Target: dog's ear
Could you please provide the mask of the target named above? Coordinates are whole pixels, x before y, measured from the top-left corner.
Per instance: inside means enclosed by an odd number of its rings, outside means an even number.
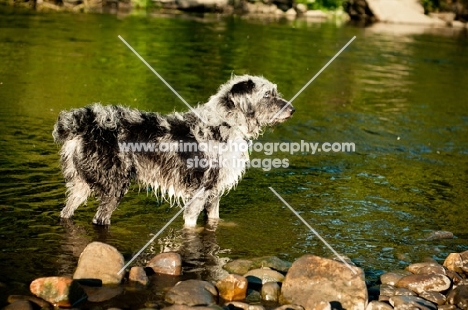
[[[255,86],[254,82],[250,79],[249,79],[246,81],[240,82],[232,86],[231,90],[231,94],[234,95],[244,95],[252,92]]]

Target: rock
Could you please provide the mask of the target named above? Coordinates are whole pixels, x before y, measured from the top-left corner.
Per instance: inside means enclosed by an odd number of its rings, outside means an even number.
[[[413,296],[394,296],[390,298],[390,303],[394,308],[405,309],[409,309],[430,310],[437,310],[437,306],[434,304],[430,302],[419,297]]]
[[[233,301],[228,303],[227,302],[226,307],[229,309],[238,309],[249,310],[249,304],[243,302]]]
[[[442,294],[438,292],[428,291],[426,291],[419,294],[420,297],[432,302],[438,305],[442,305],[445,304],[446,300],[446,297]]]
[[[252,261],[252,265],[249,270],[251,269],[258,268],[262,268],[267,267],[280,272],[287,272],[291,266],[293,264],[292,263],[282,260],[279,258],[275,256],[265,256],[267,257],[262,257],[253,259]]]
[[[261,305],[251,305],[249,304],[248,310],[265,310],[265,308]]]
[[[445,270],[443,266],[437,263],[429,262],[425,262],[423,263],[418,263],[412,264],[407,267],[407,270],[414,274],[441,274],[445,275],[446,274]]]
[[[388,284],[383,284],[381,285],[380,286],[380,295],[389,296],[393,296],[396,290],[396,287],[392,285]]]
[[[73,276],[74,279],[101,279],[103,284],[118,284],[121,282],[124,272],[118,273],[124,266],[124,259],[121,253],[119,253],[117,249],[110,245],[99,242],[93,242],[88,244],[81,254],[79,259],[77,268]]]
[[[330,303],[328,302],[321,301],[319,302],[313,302],[312,308],[308,308],[308,306],[306,306],[306,309],[323,310],[331,310],[332,308]]]
[[[457,310],[460,308],[458,308],[454,305],[440,305],[442,306],[438,306],[438,310]]]
[[[409,275],[412,273],[411,272],[404,270],[396,270],[381,275],[380,278],[381,283],[384,284],[388,284],[393,286],[402,278],[407,275]]]
[[[184,305],[173,305],[171,306],[162,308],[165,310],[209,310],[224,310],[223,308],[215,305],[207,307],[203,306],[196,307],[192,307]],[[147,308],[145,309],[138,309],[141,310],[155,310],[155,308]],[[109,310],[111,309],[106,309]]]
[[[367,305],[366,310],[391,310],[394,308],[387,303],[378,301],[377,301],[372,301]]]
[[[255,269],[251,270],[245,274],[244,275],[248,280],[250,284],[251,281],[252,280],[248,279],[252,277],[261,280],[262,284],[264,284],[268,282],[281,282],[283,281],[285,277],[280,273],[274,270],[267,268],[262,268],[258,269]]]
[[[228,263],[223,266],[223,269],[227,270],[230,273],[239,274],[237,275],[242,275],[246,273],[250,270],[253,263],[251,260],[239,259]]]
[[[429,241],[434,240],[449,239],[453,239],[454,235],[452,232],[446,231],[436,231],[432,232],[424,239]],[[452,22],[455,15],[454,13],[448,13],[453,15],[450,20],[444,20],[443,18],[430,14],[431,17],[435,17],[442,20],[447,23],[448,22]],[[440,12],[439,16],[445,16],[447,15],[442,15]]]
[[[252,304],[261,303],[262,299],[261,293],[259,291],[255,290],[249,290],[248,294],[245,300],[247,303]]]
[[[228,301],[238,300],[242,300],[246,298],[248,282],[246,278],[238,275],[231,274],[216,283],[216,286],[219,292],[219,296],[225,300]]]
[[[277,302],[279,297],[280,291],[280,286],[275,282],[268,282],[263,285],[261,291],[262,300],[274,302]]]
[[[439,274],[416,274],[412,275],[406,276],[399,280],[396,286],[406,288],[411,290],[419,294],[425,291],[432,291],[441,292],[449,289],[451,284],[450,280],[447,276]]]
[[[284,13],[288,16],[296,16],[297,14],[296,10],[295,10],[292,8],[289,9]]]
[[[10,303],[13,303],[19,301],[28,301],[40,307],[41,308],[47,309],[51,307],[51,304],[40,298],[34,297],[34,296],[14,295],[10,295],[7,300],[9,304]]]
[[[453,22],[456,16],[456,14],[452,12],[432,12],[428,14],[430,15],[429,16],[437,18],[442,20],[449,24]],[[449,239],[453,238],[453,234],[452,232],[444,231],[435,231],[430,234],[426,239],[429,240],[445,239]],[[428,238],[434,235],[435,235],[436,239],[430,239]],[[437,238],[439,234],[440,236],[441,234],[441,238]]]
[[[181,275],[182,267],[182,261],[181,256],[177,253],[165,252],[167,253],[160,253],[154,257],[148,262],[146,267],[152,268],[154,272],[161,274],[172,275],[176,276]]]
[[[298,3],[296,6],[296,12],[299,14],[303,14],[307,12],[307,7],[306,5],[302,3]]]
[[[282,286],[280,301],[283,304],[295,304],[303,306],[307,309],[311,309],[320,302],[339,302],[346,309],[365,309],[368,295],[363,271],[359,268],[355,267],[350,267],[340,262],[312,255],[305,255],[294,262],[287,274]]]
[[[178,7],[178,9],[185,10],[194,10],[215,11],[220,11],[225,8],[228,4],[228,0],[176,0],[176,3]]]
[[[416,296],[418,295],[414,292],[408,289],[404,288],[396,288],[394,292],[394,296]]]
[[[320,10],[310,10],[306,12],[305,15],[307,18],[322,19],[327,19],[328,17],[328,15],[324,12]]]
[[[464,251],[466,252],[458,253],[450,253],[445,260],[443,264],[443,266],[450,270],[454,271],[461,274],[465,272],[468,272],[468,251]]]
[[[83,286],[84,291],[85,291],[88,296],[88,301],[93,302],[101,302],[109,300],[123,293],[123,286],[111,285],[110,286],[96,287],[91,287]]]
[[[45,300],[55,306],[60,307],[72,307],[85,300],[87,296],[81,286],[74,280],[68,277],[44,277],[34,280],[30,285],[30,291],[36,296]]]
[[[5,310],[32,310],[34,309],[32,303],[26,300],[19,300],[10,304],[3,308]]]
[[[459,308],[464,310],[468,309],[468,286],[466,285],[460,285],[450,291],[447,295],[447,302],[450,304],[455,305]]]
[[[446,274],[451,280],[454,285],[457,285],[462,282],[463,278],[457,273],[454,271],[450,270],[446,270]]]
[[[143,267],[133,267],[130,269],[129,276],[129,280],[133,282],[139,283],[145,286],[149,283],[149,280]]]
[[[205,281],[195,280],[188,280],[180,282],[170,289],[165,296],[165,301],[172,304],[179,304],[191,306],[206,306],[215,304],[217,300],[217,295],[218,293],[216,287],[210,283]]]
[[[284,305],[274,309],[275,310],[304,310],[304,308],[302,306],[289,304],[288,305]]]

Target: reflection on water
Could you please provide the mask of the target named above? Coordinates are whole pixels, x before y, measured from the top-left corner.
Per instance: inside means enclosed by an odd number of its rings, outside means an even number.
[[[221,200],[221,221],[217,229],[188,232],[181,230],[183,220],[179,219],[142,255],[140,263],[149,256],[171,248],[183,254],[187,277],[217,279],[222,273],[221,265],[228,259],[275,255],[291,261],[305,253],[331,256],[328,250],[267,188],[273,187],[339,252],[348,256],[375,278],[382,270],[397,268],[429,256],[440,260],[449,253],[468,249],[468,239],[466,194],[468,141],[467,76],[467,38],[463,33],[413,27],[413,31],[395,34],[388,29],[395,27],[363,29],[332,24],[312,24],[299,20],[245,20],[237,18],[201,19],[129,16],[49,14],[24,13],[0,6],[0,58],[0,120],[2,127],[0,138],[0,235],[2,239],[0,277],[10,287],[26,289],[28,281],[43,275],[72,274],[81,249],[92,240],[104,241],[118,248],[128,261],[173,215],[175,210],[133,187],[113,216],[113,225],[104,231],[90,225],[97,204],[94,200],[78,209],[73,224],[60,223],[59,212],[63,205],[65,189],[59,166],[58,147],[52,142],[51,131],[59,111],[96,102],[119,103],[137,108],[166,113],[186,108],[116,37],[121,34],[189,103],[205,102],[233,72],[262,75],[275,82],[285,98],[291,98],[353,35],[358,37],[295,101],[297,111],[292,119],[274,130],[268,130],[260,140],[266,142],[356,142],[356,153],[289,154],[278,152],[271,156],[289,159],[289,168],[266,171],[251,168],[237,188]],[[450,230],[456,235],[455,239],[428,241],[424,238],[433,230]],[[252,158],[264,158],[268,155],[253,152]]]

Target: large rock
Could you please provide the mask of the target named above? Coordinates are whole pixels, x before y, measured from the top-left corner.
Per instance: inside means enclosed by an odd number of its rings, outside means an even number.
[[[93,242],[88,244],[81,254],[79,259],[77,268],[73,276],[74,279],[100,279],[103,284],[118,284],[121,282],[124,272],[118,273],[124,267],[124,259],[121,253],[117,249],[110,245],[99,242]]]
[[[167,252],[165,253],[161,253],[152,258],[148,263],[146,267],[152,268],[154,272],[161,274],[172,275],[176,276],[181,275],[182,271],[182,261],[181,256],[177,253]]]
[[[35,295],[43,299],[57,307],[72,307],[85,300],[87,297],[81,286],[74,280],[68,277],[45,277],[34,280],[30,285],[30,291]]]
[[[466,252],[458,253],[450,253],[445,260],[443,264],[447,269],[457,272],[462,274],[463,272],[468,273],[468,251],[464,251]]]
[[[436,18],[432,18],[424,14],[424,10],[421,4],[416,0],[346,0],[343,6],[352,19],[376,21],[389,23],[408,24],[418,24],[439,26],[443,26],[446,24],[441,20]]]
[[[238,275],[231,274],[216,283],[216,286],[219,292],[219,296],[226,301],[241,300],[245,299],[247,292],[248,282],[246,278]]]
[[[367,304],[368,297],[364,274],[362,269],[344,264],[337,261],[312,255],[305,255],[294,262],[287,274],[282,286],[281,293],[281,304],[297,304],[302,306],[307,309],[313,309],[321,302],[339,302],[343,308],[350,310],[355,309],[365,309]],[[352,268],[353,272],[348,268]]]
[[[399,280],[396,286],[406,288],[411,290],[419,294],[425,291],[430,291],[441,292],[445,291],[449,289],[451,284],[451,280],[447,276],[439,274],[416,274],[412,275],[406,276]]]
[[[185,281],[180,282],[168,291],[165,297],[166,302],[173,304],[178,304],[190,306],[206,306],[211,305],[216,303],[217,299],[217,290],[215,286],[210,283],[205,281],[195,280],[189,280]]]

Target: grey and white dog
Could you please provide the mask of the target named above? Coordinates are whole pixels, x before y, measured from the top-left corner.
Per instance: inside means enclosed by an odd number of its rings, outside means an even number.
[[[63,144],[60,154],[63,174],[66,182],[67,192],[66,205],[61,212],[61,218],[70,218],[78,207],[87,201],[88,196],[94,195],[100,203],[92,223],[99,225],[109,225],[112,214],[129,188],[131,181],[135,181],[177,204],[190,202],[184,212],[185,227],[195,226],[200,213],[205,209],[208,219],[219,219],[219,197],[236,185],[245,171],[245,165],[220,165],[220,156],[248,160],[248,153],[243,150],[230,150],[221,154],[216,148],[195,148],[187,152],[181,152],[175,149],[168,151],[143,151],[139,149],[123,149],[122,145],[129,143],[150,143],[156,146],[166,143],[197,144],[208,141],[219,145],[233,141],[245,141],[257,138],[265,127],[280,123],[291,117],[295,109],[278,94],[276,85],[262,77],[245,75],[233,77],[219,88],[218,92],[210,98],[208,102],[186,112],[166,115],[150,112],[145,112],[120,106],[105,106],[94,104],[83,108],[60,112],[52,134],[56,143]],[[187,161],[194,158],[206,160],[204,166],[188,165]]]

